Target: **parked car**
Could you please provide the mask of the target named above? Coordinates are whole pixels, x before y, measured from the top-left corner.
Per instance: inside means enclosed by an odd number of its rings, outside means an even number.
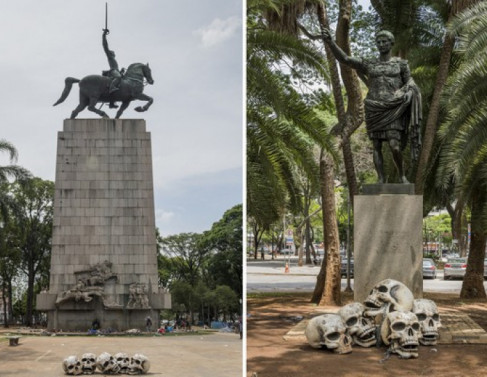
[[[346,277],[347,275],[347,260],[346,258],[342,258],[341,261],[341,275],[342,277]],[[352,259],[350,259],[350,277],[353,277],[354,275],[354,260]]]
[[[291,249],[283,249],[278,252],[282,255],[294,255],[294,251]]]
[[[444,280],[447,280],[453,277],[456,277],[463,278],[466,272],[467,262],[467,258],[449,258],[445,264],[444,267]]]
[[[434,279],[436,279],[437,275],[437,268],[435,263],[433,259],[428,258],[424,258],[423,261],[423,279],[429,278]]]

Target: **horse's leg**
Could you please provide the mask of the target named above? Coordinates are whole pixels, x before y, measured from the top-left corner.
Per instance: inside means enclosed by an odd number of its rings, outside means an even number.
[[[134,109],[134,110],[138,112],[142,112],[147,111],[150,106],[151,106],[153,102],[153,98],[143,93],[140,94],[136,96],[135,95],[135,99],[143,101],[147,101],[147,103],[143,106],[139,106]]]
[[[123,101],[119,109],[116,114],[116,119],[120,118],[120,117],[126,108],[127,108],[131,101],[129,100],[125,101]]]
[[[73,111],[70,118],[73,119],[82,111],[87,107],[89,102],[87,97],[81,94],[80,95],[80,102],[76,108]]]
[[[97,101],[97,97],[90,97],[89,100],[88,110],[89,110],[96,113],[104,118],[109,118],[109,116],[104,112],[96,108]]]

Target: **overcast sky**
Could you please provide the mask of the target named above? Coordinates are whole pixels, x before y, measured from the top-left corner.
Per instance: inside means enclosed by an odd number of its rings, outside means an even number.
[[[147,113],[137,113],[132,109],[142,103],[134,101],[121,117],[144,118],[152,138],[156,223],[163,235],[208,230],[228,209],[242,201],[242,0],[108,0],[109,48],[115,52],[120,68],[135,62],[150,63],[155,84],[146,86],[144,92],[154,98],[154,103]],[[1,138],[13,143],[19,153],[18,163],[43,179],[54,180],[57,133],[78,103],[78,85],[74,86],[67,100],[54,108],[52,104],[60,97],[67,75],[79,78],[108,69],[108,63],[101,44],[102,29],[105,21],[105,0],[16,0],[2,2],[0,10],[0,63],[1,81],[0,100]],[[84,110],[77,118],[96,118],[96,114]],[[0,165],[8,164],[7,156],[0,156]],[[116,111],[104,108],[113,117]]]

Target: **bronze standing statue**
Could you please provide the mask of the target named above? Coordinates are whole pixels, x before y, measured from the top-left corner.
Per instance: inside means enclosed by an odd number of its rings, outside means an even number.
[[[121,102],[121,105],[116,114],[116,118],[120,117],[131,101],[136,100],[146,101],[147,103],[143,106],[139,106],[134,109],[139,112],[147,111],[153,102],[152,98],[143,93],[144,85],[144,78],[150,85],[154,82],[149,64],[135,63],[130,65],[125,72],[120,70],[113,51],[109,49],[106,37],[109,32],[107,25],[107,12],[104,26],[102,38],[103,47],[108,59],[110,70],[103,72],[103,75],[89,75],[80,80],[72,77],[65,78],[65,87],[60,98],[56,101],[55,106],[64,101],[68,96],[74,83],[79,83],[80,100],[78,105],[73,111],[70,118],[73,119],[83,110],[87,107],[91,111],[96,113],[105,118],[110,118],[104,111],[96,108],[97,103],[109,103],[109,108],[116,108],[115,102]]]
[[[373,158],[379,184],[385,182],[382,149],[382,143],[387,142],[392,153],[393,158],[401,183],[408,183],[404,170],[402,153],[406,146],[409,138],[412,160],[418,160],[421,143],[420,122],[422,117],[421,110],[421,95],[419,89],[411,77],[407,61],[391,55],[391,50],[394,43],[394,36],[389,31],[381,31],[376,34],[376,43],[380,54],[379,58],[371,59],[357,58],[348,56],[332,39],[329,30],[325,29],[321,32],[324,39],[330,47],[337,60],[354,68],[363,79],[368,87],[368,93],[364,102],[365,108],[365,119],[368,136],[372,140],[374,149]]]

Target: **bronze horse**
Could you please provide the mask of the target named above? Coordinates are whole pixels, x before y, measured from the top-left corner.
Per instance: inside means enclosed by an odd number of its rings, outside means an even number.
[[[89,75],[80,80],[72,77],[65,78],[65,87],[60,98],[53,106],[63,102],[68,96],[74,83],[79,83],[80,95],[80,100],[79,104],[73,111],[70,118],[73,119],[83,110],[87,107],[91,111],[96,113],[105,118],[110,118],[105,112],[95,107],[98,102],[106,103],[110,101],[122,101],[121,105],[117,112],[116,116],[117,120],[132,101],[135,100],[148,101],[144,106],[139,106],[134,109],[139,112],[143,112],[147,110],[153,102],[152,98],[143,93],[144,83],[144,77],[149,84],[154,84],[149,64],[135,63],[128,67],[121,81],[119,90],[109,94],[110,78],[99,75]]]

